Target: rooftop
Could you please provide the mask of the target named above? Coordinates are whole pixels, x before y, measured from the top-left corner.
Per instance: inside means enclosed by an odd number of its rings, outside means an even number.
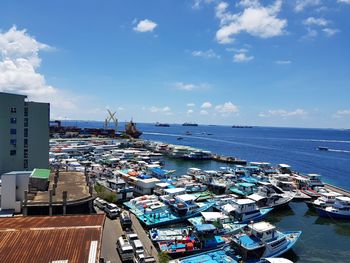
[[[104,223],[104,215],[86,215],[82,216],[27,217],[0,218],[0,262],[33,262],[33,260],[39,263],[44,262],[46,263],[54,261],[81,262],[96,262],[99,258],[103,225]]]
[[[50,175],[50,170],[48,169],[34,169],[30,176],[30,177],[35,178],[47,179],[47,181]]]
[[[250,228],[256,231],[257,232],[267,232],[265,231],[276,229],[274,228],[276,227],[271,224],[267,222],[260,222],[250,225]]]

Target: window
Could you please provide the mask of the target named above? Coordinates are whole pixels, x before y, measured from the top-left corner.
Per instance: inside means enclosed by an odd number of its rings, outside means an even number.
[[[28,149],[24,149],[24,157],[25,159],[28,158]]]
[[[10,150],[10,155],[12,156],[16,155],[16,150]]]
[[[24,118],[24,127],[28,127],[28,118]]]
[[[12,135],[16,135],[16,129],[12,128],[11,130],[10,128],[10,134]]]
[[[14,146],[16,146],[17,143],[16,139],[10,139],[10,144]]]
[[[28,107],[24,108],[24,116],[27,117],[28,117],[28,108],[26,108]]]
[[[24,137],[28,137],[28,129],[26,127],[24,130]]]
[[[27,169],[28,167],[28,161],[26,158],[24,161],[24,169]]]
[[[28,147],[28,139],[24,139],[24,147]]]
[[[11,113],[16,113],[16,108],[15,107],[11,107],[10,110]]]
[[[16,124],[17,119],[15,118],[10,118],[10,123],[12,124]]]

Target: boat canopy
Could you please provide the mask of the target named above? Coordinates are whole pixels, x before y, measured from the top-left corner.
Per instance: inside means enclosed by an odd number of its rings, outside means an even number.
[[[200,232],[215,231],[216,229],[216,227],[212,224],[199,224],[195,226],[197,231]]]

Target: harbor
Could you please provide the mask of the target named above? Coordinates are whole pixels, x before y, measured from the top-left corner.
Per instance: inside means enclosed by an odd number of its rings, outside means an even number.
[[[318,218],[315,225],[336,222],[337,227],[347,228],[350,224],[339,219],[319,217],[317,210],[310,210],[304,201],[311,202],[321,197],[323,192],[335,192],[340,196],[349,196],[349,191],[329,184],[324,184],[318,175],[309,175],[294,171],[289,165],[281,164],[274,166],[265,162],[247,162],[243,164],[217,162],[204,157],[192,159],[186,157],[194,152],[198,153],[199,149],[152,141],[91,138],[92,139],[55,139],[51,141],[51,160],[62,169],[86,171],[95,185],[101,185],[118,197],[113,202],[130,213],[134,230],[142,240],[145,253],[159,261],[156,255],[161,251],[166,252],[174,262],[186,262],[186,257],[196,262],[195,256],[191,253],[180,252],[182,242],[186,245],[188,241],[182,241],[183,236],[171,237],[167,242],[176,240],[179,252],[172,252],[160,242],[151,242],[151,229],[166,230],[168,226],[177,227],[193,226],[208,225],[208,231],[213,231],[224,237],[228,235],[232,238],[241,235],[244,228],[256,222],[270,222],[269,228],[275,229],[275,223],[281,229],[299,231],[297,236],[303,246],[295,242],[295,248],[283,255],[293,262],[310,262],[297,252],[305,245],[304,235],[318,236],[310,233],[310,228],[305,228],[310,218]],[[231,262],[252,261],[241,250],[233,245],[233,239],[229,239],[230,249],[225,246],[221,249],[217,250],[222,245],[210,245],[211,257],[220,257],[219,254],[231,255]],[[244,220],[245,214],[238,215],[239,208],[244,213],[244,205],[250,203],[257,205],[252,211],[262,211],[260,207],[272,208],[259,216],[252,215]],[[274,191],[274,195],[279,198],[272,202],[262,202],[264,188]],[[185,214],[173,206],[172,202],[181,202],[196,212]],[[72,158],[66,156],[66,152],[73,152],[73,165],[66,161]],[[91,149],[85,152],[84,157],[76,149]],[[201,249],[198,258],[205,256],[205,250]],[[281,255],[272,251],[268,255],[275,257]],[[218,230],[217,220],[222,220]],[[252,190],[240,188],[249,186]],[[293,221],[294,228],[289,228]],[[204,170],[209,166],[211,170]],[[318,193],[316,198],[314,192]]]

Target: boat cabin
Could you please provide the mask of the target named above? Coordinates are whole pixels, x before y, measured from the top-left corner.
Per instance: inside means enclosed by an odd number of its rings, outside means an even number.
[[[316,187],[323,187],[324,185],[322,181],[321,180],[321,175],[317,174],[307,174],[308,182],[309,187],[313,188]]]
[[[250,230],[252,235],[263,241],[266,241],[275,238],[277,234],[276,231],[276,227],[273,225],[267,222],[257,222],[259,223],[255,223],[248,226]]]

